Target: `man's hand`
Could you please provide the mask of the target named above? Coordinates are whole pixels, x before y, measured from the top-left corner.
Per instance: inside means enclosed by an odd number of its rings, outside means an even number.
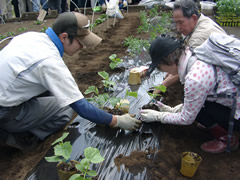
[[[116,115],[117,119],[117,123],[113,126],[114,128],[118,127],[125,130],[135,130],[139,128],[142,122],[141,121],[131,117],[129,114],[123,114],[125,115],[117,116]]]
[[[156,104],[158,107],[160,112],[167,112],[176,113],[181,111],[183,106],[183,104],[180,104],[174,107],[173,108],[164,104],[159,101],[158,100]]]
[[[149,109],[143,109],[145,110],[141,110],[141,120],[145,122],[152,122],[157,121],[163,123],[164,123],[164,117],[168,115],[170,113],[168,112],[161,112]]]

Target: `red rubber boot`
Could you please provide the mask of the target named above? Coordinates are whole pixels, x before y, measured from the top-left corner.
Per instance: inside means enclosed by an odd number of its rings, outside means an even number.
[[[216,139],[203,143],[200,147],[202,151],[210,153],[221,153],[225,151],[227,147],[227,140],[228,140],[227,136],[228,132],[225,129],[218,125],[215,126],[208,129],[210,132]],[[238,149],[239,142],[237,137],[233,134],[231,139],[231,143],[230,145],[231,151],[234,151]]]

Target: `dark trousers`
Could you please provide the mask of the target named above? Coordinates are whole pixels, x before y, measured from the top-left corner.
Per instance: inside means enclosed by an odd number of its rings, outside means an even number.
[[[67,11],[68,10],[67,1],[68,0],[62,0],[61,5],[61,7],[62,13]]]
[[[197,121],[203,125],[208,128],[214,125],[214,124],[218,124],[222,127],[226,129],[228,129],[228,125],[230,117],[231,110],[230,108],[214,102],[205,101],[204,107],[201,109],[196,119],[196,121]],[[240,131],[240,122],[239,120],[235,120],[234,123],[234,130],[236,131]]]
[[[92,7],[91,6],[90,0],[79,0],[73,0],[74,3],[73,4],[71,0],[70,3],[70,11],[75,11],[75,9],[80,8],[81,8],[85,7],[85,5],[86,1],[87,1],[86,7]]]
[[[37,136],[40,140],[44,140],[48,136],[56,132],[61,129],[71,120],[73,111],[69,106],[65,107],[61,107],[59,106],[56,98],[52,96],[45,97],[41,97],[33,98],[17,106],[9,108],[7,107],[0,107],[0,134],[3,138],[3,134],[10,133],[8,134],[15,133],[20,133],[20,134],[29,132]]]
[[[59,14],[62,12],[61,7],[61,0],[48,0],[48,7],[52,10],[57,10]]]
[[[12,4],[14,8],[15,15],[16,17],[20,17],[19,7],[18,4],[18,0],[12,0]]]

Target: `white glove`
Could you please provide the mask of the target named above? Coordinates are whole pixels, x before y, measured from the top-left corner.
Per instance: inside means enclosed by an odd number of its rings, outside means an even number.
[[[126,7],[128,4],[126,0],[124,0],[123,3],[123,7]]]
[[[123,114],[125,115],[117,116],[117,123],[114,127],[114,128],[117,127],[121,128],[125,130],[135,130],[140,127],[140,126],[142,122],[139,120],[133,118],[128,114]]]
[[[161,112],[149,109],[143,109],[145,110],[141,110],[141,120],[145,122],[152,122],[157,121],[163,123],[164,123],[164,118],[171,113],[167,112]]]
[[[173,108],[164,104],[159,101],[158,100],[156,105],[158,106],[160,112],[169,112],[174,113],[181,112],[183,107],[183,104],[180,104],[174,107]]]

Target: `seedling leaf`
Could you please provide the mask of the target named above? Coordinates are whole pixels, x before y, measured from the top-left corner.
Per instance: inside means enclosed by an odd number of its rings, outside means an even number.
[[[64,142],[63,144],[59,144],[54,147],[54,151],[56,156],[63,156],[67,161],[70,157],[72,152],[72,147],[70,143],[70,141],[66,141],[68,142]]]
[[[89,163],[90,162],[85,159],[82,159],[79,164],[76,164],[75,166],[78,170],[82,172],[86,171],[86,167],[88,167]]]
[[[62,159],[58,156],[53,156],[49,157],[45,157],[45,160],[49,162],[60,162],[64,159]]]
[[[99,72],[98,71],[98,75],[100,75],[104,80],[108,80],[109,78],[109,74],[107,72],[103,71]]]
[[[67,137],[69,133],[68,132],[64,132],[62,136],[53,142],[52,145],[56,145],[54,144],[61,142]]]
[[[83,93],[85,94],[94,93],[98,95],[99,93],[98,88],[95,86],[89,86],[88,89]]]
[[[87,172],[88,173],[86,174],[90,176],[93,177],[97,176],[97,172],[93,170],[91,170]]]
[[[72,175],[69,179],[70,180],[87,180],[83,177],[79,175],[81,174],[76,174]]]
[[[115,54],[111,54],[113,55],[109,56],[110,61],[111,60],[116,58],[118,56]]]
[[[85,157],[91,161],[93,163],[99,163],[103,161],[104,159],[101,155],[98,149],[96,148],[89,147],[85,149],[84,152]]]
[[[167,88],[165,85],[161,85],[159,86],[155,86],[154,88],[159,90],[164,93],[166,92]]]

